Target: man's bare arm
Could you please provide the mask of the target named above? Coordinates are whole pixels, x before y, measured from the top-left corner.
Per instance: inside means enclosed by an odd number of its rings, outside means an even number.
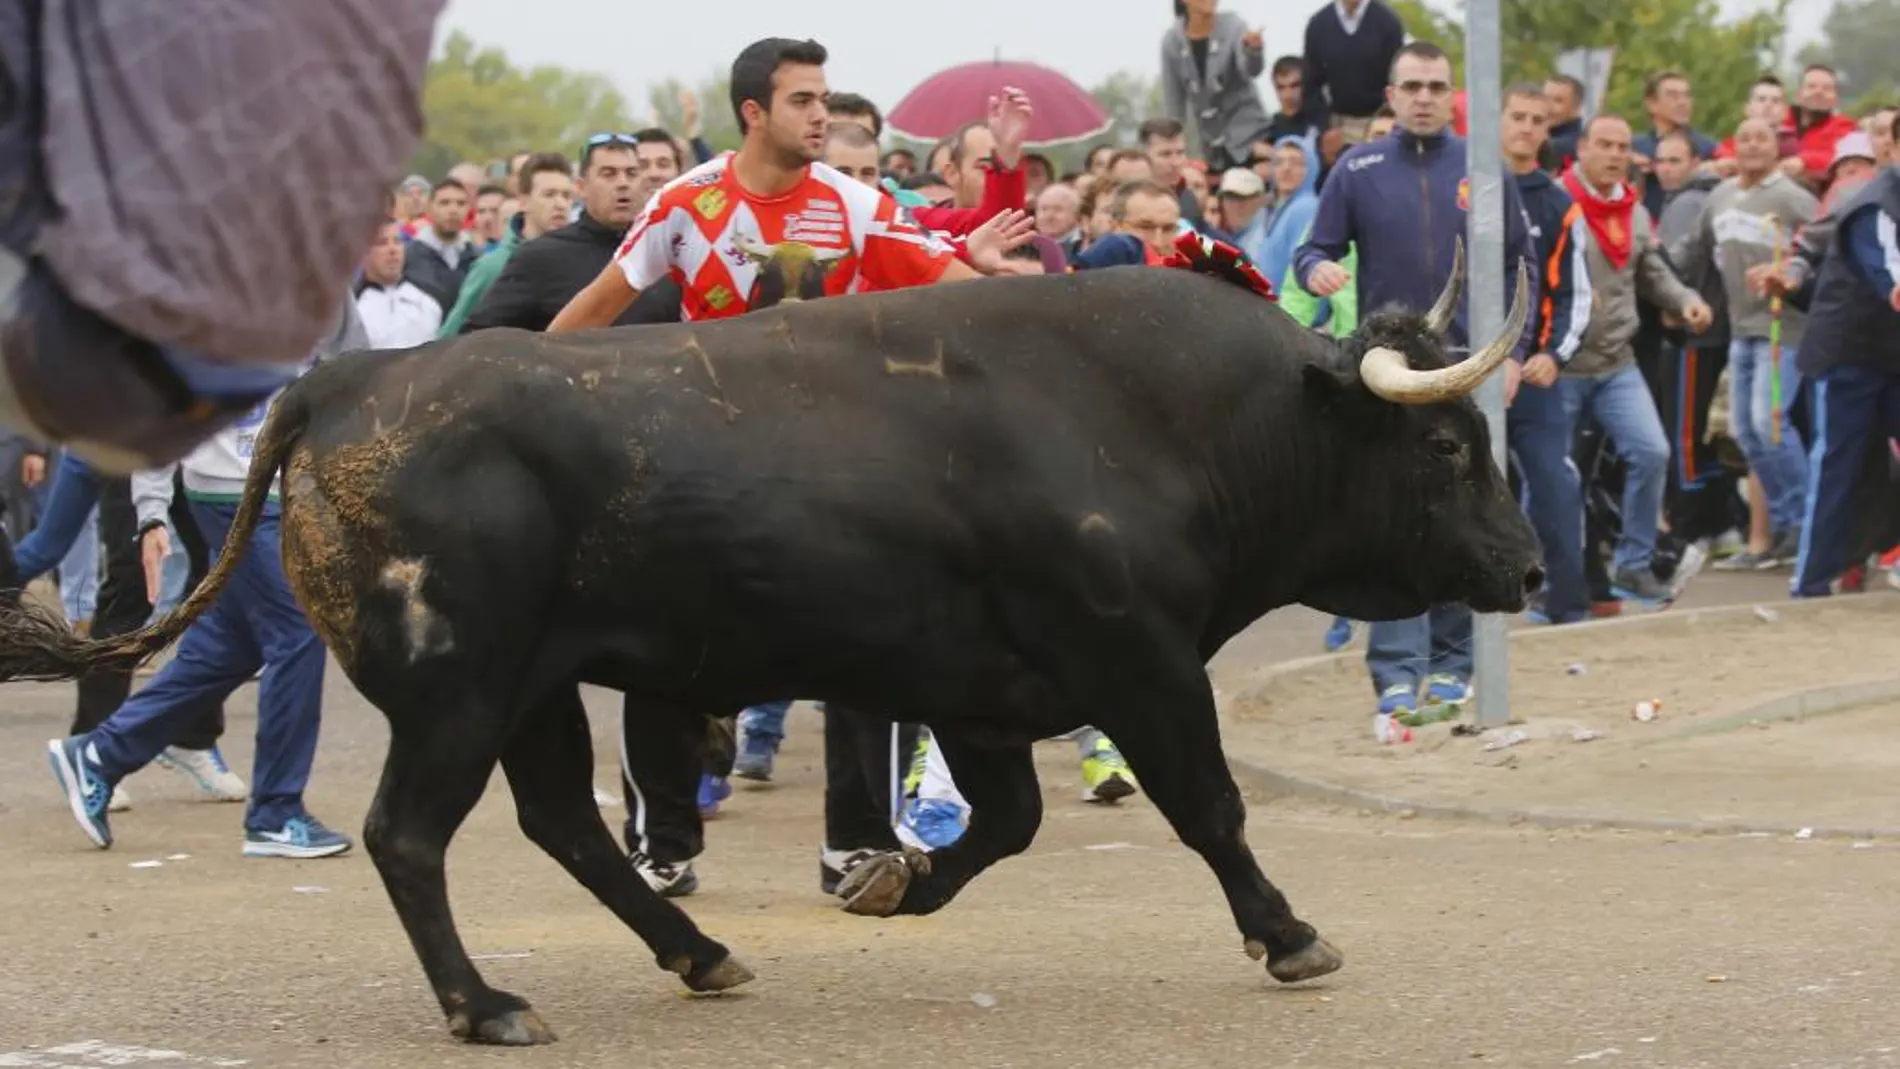
[[[638,296],[639,292],[630,285],[618,262],[610,262],[600,274],[564,306],[547,328],[550,334],[602,328],[612,325]]]

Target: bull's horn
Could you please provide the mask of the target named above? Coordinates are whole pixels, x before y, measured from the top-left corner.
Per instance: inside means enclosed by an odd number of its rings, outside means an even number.
[[[1516,290],[1510,314],[1499,336],[1457,364],[1441,369],[1422,371],[1410,368],[1403,353],[1389,348],[1375,347],[1367,351],[1359,367],[1360,379],[1370,392],[1386,400],[1401,404],[1429,404],[1455,400],[1465,396],[1475,389],[1507,358],[1524,328],[1529,312],[1529,267],[1520,261]]]
[[[769,261],[774,254],[774,249],[760,244],[744,236],[736,236],[735,245],[749,258],[759,262]]]
[[[850,249],[840,249],[812,247],[811,252],[811,257],[814,262],[822,264],[831,263],[842,259],[849,254]]]
[[[1465,267],[1465,257],[1463,241],[1461,235],[1455,237],[1454,258],[1450,276],[1426,319],[1427,329],[1436,334],[1442,334],[1449,328],[1453,321],[1461,294]]]

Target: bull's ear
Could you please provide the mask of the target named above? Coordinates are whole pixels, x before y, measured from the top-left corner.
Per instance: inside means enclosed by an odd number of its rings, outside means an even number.
[[[1342,404],[1356,395],[1362,389],[1355,370],[1324,366],[1310,361],[1302,367],[1304,384],[1309,398],[1323,406]]]

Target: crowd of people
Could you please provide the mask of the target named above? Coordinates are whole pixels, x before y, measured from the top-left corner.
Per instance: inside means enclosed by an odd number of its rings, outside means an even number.
[[[733,63],[731,104],[746,140],[735,154],[706,145],[689,96],[682,128],[597,133],[578,146],[532,146],[504,160],[396,182],[335,327],[311,359],[357,347],[400,349],[499,326],[549,332],[730,317],[782,302],[979,278],[1159,265],[1190,232],[1237,247],[1278,287],[1281,309],[1312,329],[1346,337],[1363,314],[1388,305],[1430,306],[1457,260],[1470,206],[1462,97],[1443,49],[1414,39],[1382,0],[1335,0],[1313,14],[1301,52],[1268,61],[1265,41],[1215,0],[1180,0],[1162,42],[1163,112],[1141,123],[1133,146],[1097,145],[1071,173],[1026,143],[1035,101],[1002,86],[988,108],[926,151],[887,149],[877,103],[827,86],[824,49],[812,41],[761,40]],[[1894,542],[1866,545],[1869,515],[1892,507],[1893,483],[1866,479],[1900,437],[1900,192],[1894,108],[1843,116],[1834,72],[1810,65],[1794,86],[1763,73],[1734,131],[1698,132],[1691,80],[1675,70],[1647,74],[1644,116],[1583,115],[1584,87],[1567,75],[1508,87],[1502,105],[1507,280],[1528,269],[1536,309],[1504,370],[1511,473],[1542,546],[1548,582],[1528,616],[1550,626],[1671,604],[1702,569],[1787,570],[1797,598],[1862,589],[1883,566],[1895,585]],[[212,798],[250,797],[246,851],[275,856],[332,856],[351,844],[301,808],[315,738],[323,658],[274,561],[274,519],[248,558],[266,562],[143,691],[126,700],[127,678],[81,706],[70,737],[51,743],[52,762],[77,819],[100,846],[111,842],[105,813],[127,804],[118,780],[156,757],[187,771]],[[21,581],[59,566],[69,612],[85,627],[86,528],[95,521],[105,557],[93,633],[129,631],[204,571],[204,538],[220,539],[269,399],[176,466],[118,479],[30,444],[22,470],[51,487],[38,528],[16,548]],[[826,710],[827,803],[820,883],[830,891],[864,858],[910,843],[938,849],[961,835],[968,812],[928,734],[837,705]],[[703,821],[730,795],[729,775],[768,780],[786,726],[784,702],[744,710],[730,752],[709,754],[696,797],[667,797],[622,749],[629,859],[662,894],[691,893]],[[1471,613],[1451,604],[1412,620],[1371,623],[1366,658],[1380,723],[1454,718],[1472,697]],[[257,782],[247,789],[216,750],[224,695],[263,668]],[[1087,729],[1075,735],[1086,801],[1114,802],[1138,788],[1111,739]],[[1338,619],[1324,638],[1329,650],[1351,642],[1357,623]],[[1469,343],[1462,308],[1449,331],[1455,347]]]

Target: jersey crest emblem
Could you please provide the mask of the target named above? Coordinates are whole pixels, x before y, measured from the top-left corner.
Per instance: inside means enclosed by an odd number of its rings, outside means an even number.
[[[727,204],[727,196],[723,189],[715,186],[707,189],[696,197],[693,202],[694,209],[703,218],[710,220],[720,216]]]

